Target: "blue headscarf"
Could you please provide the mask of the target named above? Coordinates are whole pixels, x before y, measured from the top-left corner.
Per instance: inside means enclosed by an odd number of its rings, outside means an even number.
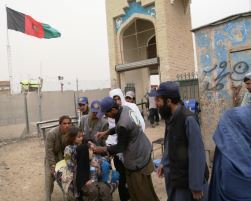
[[[209,201],[251,201],[251,104],[250,106],[234,108],[227,111],[223,114],[219,122],[218,127],[213,137],[216,144],[216,149],[214,161],[214,165],[212,175],[209,194]]]

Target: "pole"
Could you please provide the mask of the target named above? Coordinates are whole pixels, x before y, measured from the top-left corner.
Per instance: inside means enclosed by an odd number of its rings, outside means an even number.
[[[63,82],[64,78],[63,76],[58,76],[58,80],[60,84],[61,92],[63,92],[63,88],[64,84]]]
[[[38,102],[39,106],[38,104],[39,110],[39,121],[42,121],[42,90],[41,92],[43,83],[42,72],[42,62],[40,62],[40,73],[39,80],[38,95]]]
[[[79,98],[78,95],[78,78],[76,79],[77,91],[77,98]]]
[[[78,100],[79,96],[78,82],[78,78],[76,79],[77,93],[77,99],[76,99],[75,100],[75,104],[76,102],[76,100],[77,100]],[[76,95],[75,97],[76,98]]]
[[[7,47],[7,58],[8,68],[9,78],[10,84],[11,94],[13,94],[13,76],[12,69],[11,50],[10,42],[9,38],[8,25],[6,27],[6,31]],[[6,17],[7,15],[7,5],[5,5],[6,11]]]
[[[27,97],[27,92],[24,92],[24,101],[25,115],[26,129],[26,133],[29,134],[30,132],[29,121],[28,112]]]
[[[64,84],[61,82],[60,84],[61,88],[61,92],[63,92],[63,88]]]
[[[38,93],[38,100],[39,114],[39,121],[42,121],[42,90],[41,92],[43,80],[40,76],[39,78],[39,82]]]
[[[74,91],[74,98],[73,96],[74,101],[75,115],[77,118],[78,116],[77,108],[76,101],[76,95]]]

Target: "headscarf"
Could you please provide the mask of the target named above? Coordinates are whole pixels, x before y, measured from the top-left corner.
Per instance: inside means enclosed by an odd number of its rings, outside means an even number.
[[[113,98],[115,97],[113,96],[119,96],[121,100],[122,106],[124,106],[124,105],[128,107],[134,111],[138,118],[140,122],[141,126],[144,132],[145,128],[145,123],[143,118],[136,104],[127,102],[126,101],[121,89],[119,88],[116,89],[114,89],[110,91],[110,97]]]

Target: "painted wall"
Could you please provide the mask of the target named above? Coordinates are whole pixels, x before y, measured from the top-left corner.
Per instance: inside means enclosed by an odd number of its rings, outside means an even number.
[[[216,26],[209,26],[196,31],[195,32],[196,48],[199,74],[200,94],[200,98],[202,110],[201,114],[202,128],[206,149],[213,150],[214,148],[214,144],[212,140],[212,136],[214,132],[221,114],[223,111],[236,105],[240,102],[244,92],[246,91],[242,81],[245,74],[251,71],[251,17],[249,16],[229,21]]]

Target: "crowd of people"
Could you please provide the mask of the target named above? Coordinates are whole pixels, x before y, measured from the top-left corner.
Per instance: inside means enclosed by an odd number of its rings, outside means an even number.
[[[81,117],[78,125],[73,126],[70,117],[66,115],[59,117],[59,126],[49,131],[46,137],[45,148],[45,183],[46,201],[50,201],[55,179],[64,193],[66,200],[112,201],[112,194],[117,187],[121,201],[155,201],[159,200],[154,188],[151,175],[155,169],[151,158],[152,146],[145,133],[145,122],[139,109],[134,102],[135,94],[129,91],[124,97],[121,89],[112,89],[109,95],[101,100],[95,100],[89,106],[88,97],[81,97],[78,101]],[[213,137],[216,147],[214,162],[210,184],[209,183],[209,170],[206,160],[204,146],[199,123],[194,113],[187,108],[181,99],[178,83],[174,82],[162,82],[157,89],[152,89],[149,94],[150,110],[151,117],[150,122],[152,126],[159,123],[158,111],[165,123],[164,144],[164,151],[161,162],[156,171],[158,176],[165,179],[166,189],[169,201],[251,201],[251,123],[250,119],[251,113],[251,72],[245,76],[244,81],[248,90],[243,100],[243,106],[228,110],[223,115]]]

